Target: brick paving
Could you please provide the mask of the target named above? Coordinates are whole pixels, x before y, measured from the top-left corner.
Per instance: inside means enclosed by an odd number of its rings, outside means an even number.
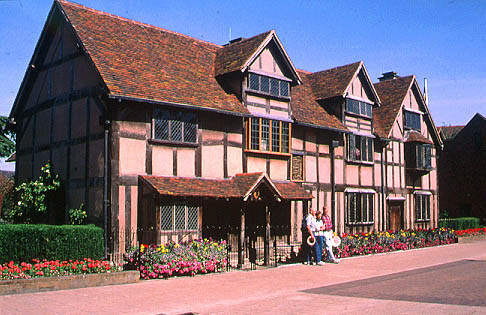
[[[401,252],[343,259],[339,265],[329,264],[322,267],[315,266],[293,265],[254,271],[238,271],[228,273],[160,280],[143,281],[135,284],[121,285],[26,294],[0,296],[0,314],[185,314],[189,313],[206,314],[266,314],[270,313],[293,314],[307,313],[318,314],[354,314],[358,313],[377,314],[389,313],[412,314],[422,313],[433,314],[486,314],[481,284],[486,281],[486,240]]]

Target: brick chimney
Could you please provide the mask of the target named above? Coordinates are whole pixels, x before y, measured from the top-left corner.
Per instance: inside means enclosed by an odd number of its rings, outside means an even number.
[[[390,80],[398,78],[397,73],[393,71],[388,72],[382,73],[382,77],[378,78],[380,82],[388,80]]]

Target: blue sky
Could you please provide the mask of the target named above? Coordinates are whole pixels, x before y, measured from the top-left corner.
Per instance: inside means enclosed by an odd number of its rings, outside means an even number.
[[[89,0],[76,0],[80,4],[100,10],[164,28],[214,43],[223,44],[228,41],[231,32],[232,38],[252,36],[268,30],[274,29],[296,67],[307,71],[317,71],[363,60],[374,83],[382,72],[395,71],[400,75],[415,74],[423,87],[423,79],[428,77],[429,107],[436,125],[456,125],[465,124],[478,112],[486,115],[486,1],[433,0],[425,1],[318,1],[314,0],[300,1],[223,1],[115,0],[111,1]],[[8,115],[51,6],[51,0],[0,0],[0,115]]]

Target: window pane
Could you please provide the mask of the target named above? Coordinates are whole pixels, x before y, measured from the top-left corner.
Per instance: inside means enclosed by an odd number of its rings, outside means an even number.
[[[253,90],[258,90],[260,89],[259,80],[260,76],[255,74],[250,73],[249,76],[249,88]]]
[[[270,123],[268,119],[262,119],[261,121],[262,125],[261,130],[261,150],[268,151],[270,148],[269,144],[270,140],[269,137],[270,136],[269,125]]]
[[[186,218],[185,211],[186,209],[185,205],[175,205],[175,230],[184,230],[186,229],[186,225],[185,218]]]
[[[355,223],[356,221],[357,213],[356,215],[357,209],[357,201],[356,194],[354,193],[350,193],[349,196],[349,205],[350,209],[349,214],[350,214],[349,221],[351,223]]]
[[[368,218],[369,222],[374,222],[374,196],[375,195],[371,194],[369,195],[368,196],[368,200],[369,204],[368,207],[369,213]]]
[[[283,96],[289,96],[289,83],[285,81],[280,81],[280,95]]]
[[[198,228],[198,207],[190,206],[188,208],[188,229],[191,230],[197,230]]]
[[[367,104],[363,102],[359,102],[360,106],[360,114],[362,115],[366,115],[366,106]]]
[[[431,146],[428,145],[424,147],[424,155],[425,160],[424,162],[426,170],[431,168]]]
[[[173,112],[172,114],[171,112],[170,129],[170,133],[169,140],[176,141],[182,141],[182,113],[180,112]]]
[[[430,198],[432,197],[428,196],[426,198],[426,215],[425,219],[430,219]]]
[[[261,76],[261,91],[268,93],[269,93],[269,87],[270,83],[269,82],[269,78],[264,76]]]
[[[366,137],[361,137],[361,160],[366,161],[367,161],[368,153],[368,142]]]
[[[288,153],[289,151],[289,123],[285,122],[282,122],[282,142],[281,144],[283,153]]]
[[[373,146],[373,140],[372,138],[368,138],[368,161],[372,162],[374,161],[373,156],[374,149]]]
[[[169,112],[165,110],[162,110],[156,109],[154,115],[154,139],[169,140]]]
[[[421,200],[420,195],[416,195],[415,197],[415,201],[416,217],[417,220],[421,220],[422,219],[421,212]]]
[[[259,142],[259,137],[260,119],[258,118],[251,118],[251,136],[250,134],[251,142],[251,149],[254,150],[259,150],[260,147]]]
[[[173,206],[171,205],[163,205],[165,206],[161,206],[160,224],[162,232],[163,231],[169,231],[173,229]]]
[[[362,197],[361,207],[362,219],[361,221],[363,222],[367,222],[368,220],[367,216],[368,214],[368,196],[367,194],[363,194]]]
[[[353,134],[349,134],[348,137],[348,159],[352,160],[356,160],[356,136]]]
[[[196,115],[192,113],[188,113],[184,114],[184,141],[187,142],[191,142],[195,143],[196,142],[197,132]]]
[[[272,95],[279,96],[279,80],[272,78],[270,80],[271,85],[270,90],[270,94]]]
[[[424,158],[423,147],[421,145],[417,145],[416,147],[416,151],[417,157],[416,155],[417,163],[417,168],[420,168],[418,169],[424,168]]]
[[[366,112],[366,116],[371,117],[372,117],[372,106],[371,104],[367,104]]]
[[[280,122],[278,121],[272,121],[272,151],[275,152],[279,152],[280,150]]]

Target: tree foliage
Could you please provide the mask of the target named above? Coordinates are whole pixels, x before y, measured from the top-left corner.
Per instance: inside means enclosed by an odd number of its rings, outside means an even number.
[[[16,187],[15,190],[18,195],[18,200],[14,206],[9,212],[5,214],[6,218],[17,223],[37,223],[46,221],[48,205],[48,196],[50,195],[59,188],[60,184],[59,176],[54,174],[52,170],[52,166],[50,162],[41,168],[41,174],[38,179],[25,182]]]
[[[7,126],[8,118],[4,116],[0,116],[0,158],[6,158],[10,156],[14,151],[15,153],[15,143],[16,139],[15,134],[12,130],[8,129]]]

